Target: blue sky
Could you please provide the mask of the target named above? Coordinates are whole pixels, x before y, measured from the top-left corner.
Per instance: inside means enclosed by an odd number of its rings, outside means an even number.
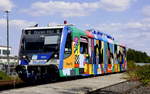
[[[53,25],[58,24],[62,24],[64,20],[67,20],[69,23],[74,24],[79,28],[83,30],[94,28],[112,35],[113,36],[114,36],[117,41],[126,45],[127,47],[146,52],[150,55],[150,0],[0,0],[0,34],[0,45],[6,45],[6,19],[5,21],[6,16],[4,12],[6,10],[11,10],[10,15],[10,44],[13,50],[13,54],[17,55],[18,53],[19,44],[21,33],[21,29],[25,28],[26,27],[31,26],[37,23],[41,26],[47,26],[47,24],[51,24]]]

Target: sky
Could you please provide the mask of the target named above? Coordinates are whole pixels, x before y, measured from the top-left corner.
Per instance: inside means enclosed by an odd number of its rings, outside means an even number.
[[[10,11],[9,15],[10,35],[10,45],[12,48],[12,54],[17,55],[18,55],[18,51],[21,33],[21,30],[24,28],[35,25],[35,24],[39,24],[39,26],[46,26],[49,24],[54,25],[59,24],[63,24],[63,21],[67,19],[68,23],[73,24],[78,28],[83,30],[90,29],[96,29],[111,35],[115,38],[115,40],[127,46],[127,48],[130,48],[141,51],[146,52],[150,55],[150,0],[0,0],[0,45],[6,45],[6,14],[4,11],[8,10]]]

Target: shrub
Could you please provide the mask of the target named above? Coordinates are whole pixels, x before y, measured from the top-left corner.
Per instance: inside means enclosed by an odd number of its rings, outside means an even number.
[[[137,67],[134,61],[128,61],[127,66],[128,70],[131,70]]]
[[[136,73],[140,80],[143,84],[149,84],[150,82],[150,65],[143,65],[145,66],[140,66],[140,67],[136,72]]]
[[[138,80],[139,79],[136,73],[137,67],[135,63],[133,62],[135,61],[128,61],[127,66],[127,71],[128,79],[131,80]]]
[[[142,66],[134,65],[136,64],[132,61],[128,61],[127,67],[128,67],[127,73],[129,77],[129,80],[138,80],[142,82],[144,85],[145,83],[145,85],[150,83],[150,65],[146,65]]]
[[[0,80],[11,80],[11,77],[9,76],[5,73],[1,71],[0,72]]]

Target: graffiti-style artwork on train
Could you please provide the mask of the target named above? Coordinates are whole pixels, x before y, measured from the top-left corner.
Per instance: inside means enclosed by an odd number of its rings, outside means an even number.
[[[89,30],[83,31],[73,26],[65,26],[58,29],[56,28],[46,28],[48,29],[43,28],[43,31],[42,31],[41,27],[39,30],[44,33],[44,30],[55,30],[55,29],[60,31],[56,33],[52,32],[42,36],[47,36],[42,40],[40,40],[40,37],[35,40],[33,38],[33,42],[38,40],[43,41],[44,46],[45,46],[49,47],[49,51],[45,53],[43,49],[38,53],[32,52],[32,54],[27,51],[25,54],[25,49],[20,48],[20,57],[22,58],[19,62],[23,62],[18,66],[24,69],[21,69],[17,70],[20,76],[21,77],[25,77],[22,79],[30,79],[30,77],[34,77],[37,73],[38,74],[42,75],[39,77],[43,78],[47,76],[50,77],[49,75],[52,72],[57,75],[52,78],[56,77],[77,76],[81,75],[82,76],[96,75],[109,73],[125,71],[127,69],[126,52],[126,48],[120,44],[116,43],[116,42],[113,37],[109,35],[99,31],[93,30]],[[28,58],[30,59],[27,66],[23,65],[24,58],[21,57],[25,56],[28,57],[37,57],[35,58],[34,58],[34,62],[38,62],[38,64],[34,63],[31,62],[33,62],[33,58]],[[23,34],[21,39],[28,41],[29,41],[28,37],[26,37],[27,35],[24,36],[24,32]],[[53,46],[57,46],[57,53],[56,55],[56,50],[52,50],[50,49],[55,47]],[[36,31],[32,28],[28,30],[32,31],[37,32],[38,28],[36,28]],[[33,73],[29,73],[31,72],[30,70],[34,71]],[[29,31],[25,29],[24,31],[25,32]],[[26,71],[23,70],[26,68]],[[20,44],[24,44],[26,43],[22,43]],[[52,35],[47,35],[50,34]],[[30,37],[32,36],[31,34]],[[40,63],[43,62],[45,63]],[[26,72],[28,73],[23,73]]]
[[[107,51],[108,61],[108,66],[107,71],[111,73],[111,72],[115,71],[113,69],[114,65],[113,67],[114,63],[114,59],[113,48],[113,44],[109,43],[107,43],[107,49],[108,47]]]

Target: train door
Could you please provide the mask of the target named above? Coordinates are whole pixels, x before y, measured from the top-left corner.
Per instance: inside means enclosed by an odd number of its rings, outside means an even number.
[[[93,64],[94,72],[95,76],[97,74],[99,74],[99,69],[98,71],[99,65],[99,58],[100,60],[99,54],[100,50],[99,52],[100,49],[99,48],[100,44],[99,46],[99,40],[94,40],[94,58],[93,62],[94,60]]]
[[[88,65],[89,59],[88,46],[88,38],[86,37],[81,36],[80,39],[80,49],[79,62],[79,66],[80,70],[82,67],[84,69],[84,73],[87,74],[89,74],[90,70],[89,72],[89,63]]]
[[[118,45],[116,44],[114,44],[114,71],[117,72],[119,71],[119,67],[118,56]]]
[[[89,42],[88,47],[89,45],[89,61],[88,65],[89,69],[89,74],[96,74],[97,68],[95,61],[94,47],[94,39],[93,38],[89,38],[88,42],[89,40],[88,44]]]
[[[103,74],[104,72],[104,65],[103,56],[104,42],[100,40],[98,40],[99,44],[99,49],[98,47],[99,51],[99,56],[98,69],[98,74]]]
[[[73,32],[70,32],[70,34],[68,34],[66,41],[64,55],[63,70],[64,71],[62,71],[65,76],[74,76],[82,74],[84,74],[84,56],[80,55],[80,38],[78,34],[77,36],[78,32],[77,34]],[[83,45],[84,49],[83,48],[83,53],[87,53],[86,52],[85,46],[87,45]]]
[[[101,74],[102,73],[101,66],[101,60],[102,62],[101,55],[101,41],[99,40],[94,40],[94,65],[93,63],[94,67],[93,66],[94,70],[94,74]]]
[[[63,69],[60,74],[61,74],[62,78],[64,76],[73,76],[76,74],[73,72],[72,71],[74,67],[75,57],[73,49],[75,49],[73,47],[72,32],[69,32],[67,36],[65,45],[64,50],[63,65]]]
[[[120,50],[119,49],[118,59],[120,66],[120,71],[124,71],[125,69],[126,61],[126,57],[125,59],[126,55],[126,52],[125,47],[121,46],[119,46]]]
[[[103,55],[104,59],[104,63],[103,67],[104,69],[104,73],[107,73],[108,61],[108,54],[107,56],[108,51],[108,47],[107,42],[104,42],[104,54]]]
[[[94,40],[94,61],[93,59],[94,63],[93,61],[94,74],[101,74],[105,72],[103,71],[104,69],[103,55],[103,41],[99,40]]]
[[[107,43],[108,49],[107,50],[108,64],[107,72],[109,73],[113,72],[113,66],[114,60],[114,56],[113,51],[114,53],[113,48],[114,50],[113,44],[109,43]]]
[[[127,48],[123,47],[123,53],[124,65],[124,70],[122,71],[126,71],[127,69],[127,60],[126,55],[127,57],[126,49]]]

